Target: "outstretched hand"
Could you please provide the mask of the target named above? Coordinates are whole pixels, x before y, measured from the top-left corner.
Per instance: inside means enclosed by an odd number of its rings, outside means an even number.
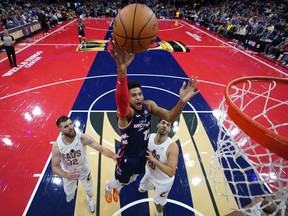
[[[114,154],[112,158],[117,165],[118,161],[117,159],[120,158],[119,153],[120,153],[120,149],[117,154]]]
[[[112,47],[112,51],[110,50],[108,50],[108,51],[110,55],[115,61],[117,65],[118,69],[118,70],[122,71],[126,71],[127,68],[132,61],[133,61],[135,54],[131,53],[128,53],[119,46],[117,41],[112,32],[112,38],[109,38],[109,41]]]
[[[146,150],[147,155],[146,153],[146,158],[153,163],[154,163],[155,160],[158,160],[156,159],[155,158],[150,150],[148,150],[150,149]]]
[[[197,91],[197,86],[199,83],[200,82],[196,79],[199,78],[195,76],[191,76],[188,82],[188,84],[185,83],[187,82],[183,82],[181,89],[179,90],[179,94],[180,98],[183,103],[187,103],[192,97],[199,93],[198,89]]]

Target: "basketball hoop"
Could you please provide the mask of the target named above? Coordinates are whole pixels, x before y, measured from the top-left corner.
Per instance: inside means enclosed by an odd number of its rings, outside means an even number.
[[[256,214],[249,208],[243,208],[252,200],[257,197],[273,197],[273,203],[278,204],[274,216],[277,212],[284,216],[286,207],[285,204],[288,198],[288,79],[267,77],[244,77],[235,80],[228,84],[225,89],[225,96],[219,107],[219,114],[218,121],[219,131],[217,145],[217,149],[211,160],[211,164],[210,175],[215,184],[215,189],[217,194],[226,197],[229,207],[231,207],[229,198],[235,198],[240,210],[249,215]],[[263,211],[267,205],[259,206],[258,210]]]

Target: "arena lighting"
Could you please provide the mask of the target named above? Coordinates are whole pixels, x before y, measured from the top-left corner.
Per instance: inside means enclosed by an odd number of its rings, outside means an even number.
[[[13,144],[11,140],[12,139],[10,139],[6,137],[7,138],[3,138],[2,141],[6,144],[4,145],[10,146],[14,145]]]
[[[194,161],[190,159],[190,154],[188,153],[184,154],[183,156],[185,160],[186,165],[189,167],[193,167],[194,163]]]
[[[200,177],[194,177],[193,179],[192,177],[191,184],[194,186],[198,186],[201,182],[202,181]]]
[[[32,120],[32,115],[31,117],[30,113],[26,112],[24,115],[25,120],[29,121],[28,122]]]
[[[173,123],[172,130],[175,134],[179,129],[179,123],[180,122],[176,121]]]
[[[32,112],[33,116],[38,116],[42,114],[42,111],[40,107],[38,106],[36,106],[33,110]]]
[[[74,123],[74,127],[77,132],[82,131],[80,130],[81,122],[79,120],[75,120]]]
[[[62,182],[61,178],[56,175],[53,175],[52,181],[51,182],[56,185],[59,185],[60,186]]]

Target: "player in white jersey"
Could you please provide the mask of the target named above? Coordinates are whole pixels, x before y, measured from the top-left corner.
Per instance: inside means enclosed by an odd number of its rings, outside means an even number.
[[[280,216],[288,216],[288,200],[281,199],[281,193],[287,194],[284,192],[286,191],[280,191],[275,193],[268,196],[262,197],[256,197],[252,199],[251,203],[246,206],[240,210],[236,210],[226,215],[227,216],[243,216],[247,215],[258,216],[267,216],[271,215]]]
[[[161,119],[157,125],[157,133],[150,134],[147,153],[147,163],[146,172],[140,183],[139,188],[138,187],[139,192],[143,192],[154,189],[153,199],[155,203],[157,216],[163,216],[163,209],[167,202],[167,198],[170,191],[172,187],[174,181],[176,169],[178,162],[178,158],[179,152],[178,145],[168,136],[171,129],[171,123]]]
[[[63,181],[63,185],[66,196],[66,201],[69,202],[74,198],[78,180],[81,181],[85,191],[86,191],[89,208],[92,213],[95,212],[95,203],[93,199],[93,184],[91,178],[90,172],[90,168],[86,152],[86,147],[87,145],[103,154],[104,155],[111,158],[116,162],[116,160],[119,156],[110,150],[103,147],[98,143],[90,136],[84,133],[78,132],[77,133],[75,129],[71,120],[68,116],[61,116],[57,119],[56,123],[61,133],[57,140],[53,145],[52,152],[52,171],[57,175],[62,177]]]

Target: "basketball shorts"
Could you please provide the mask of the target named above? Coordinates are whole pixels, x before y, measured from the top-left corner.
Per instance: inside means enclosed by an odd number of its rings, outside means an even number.
[[[145,172],[145,167],[147,159],[144,153],[142,156],[136,157],[129,157],[129,156],[124,154],[121,158],[122,159],[118,159],[118,164],[116,165],[115,174],[115,179],[119,180],[120,183],[126,184],[130,181],[130,177],[135,174],[140,174]]]
[[[154,189],[153,199],[156,204],[159,205],[159,204],[163,206],[166,205],[167,201],[168,195],[172,187],[174,181],[166,182],[162,182],[161,184],[153,182],[153,180],[151,180],[152,177],[150,172],[146,172],[144,176],[141,180],[139,185],[141,189],[145,191],[152,190]]]
[[[65,178],[63,178],[63,183],[64,191],[67,196],[73,194],[75,194],[75,191],[77,187],[77,184],[78,180],[69,180]],[[89,172],[88,176],[84,177],[79,179],[81,182],[85,191],[90,194],[93,189],[93,183],[91,178],[91,174]],[[73,196],[74,198],[74,195]]]
[[[85,37],[85,33],[84,30],[82,30],[78,32],[78,37]]]

